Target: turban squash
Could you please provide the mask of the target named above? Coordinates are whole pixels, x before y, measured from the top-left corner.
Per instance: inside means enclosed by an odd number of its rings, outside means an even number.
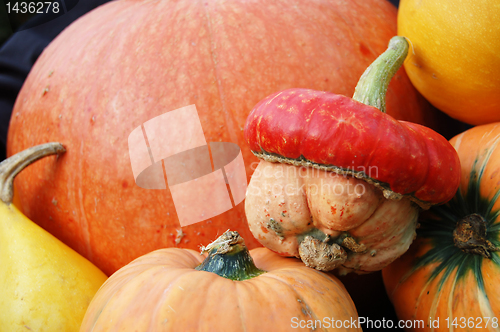
[[[388,83],[407,55],[408,43],[403,37],[393,37],[388,48],[366,71],[360,79],[353,99],[332,93],[303,89],[290,89],[271,95],[259,103],[249,115],[245,128],[246,139],[253,153],[263,160],[252,175],[245,204],[248,221],[254,236],[265,246],[283,255],[299,257],[309,266],[324,270],[330,270],[367,272],[380,270],[406,251],[414,238],[419,206],[426,209],[433,205],[444,203],[452,198],[458,187],[460,176],[460,164],[456,152],[446,139],[429,128],[413,123],[396,120],[385,113],[385,94]]]

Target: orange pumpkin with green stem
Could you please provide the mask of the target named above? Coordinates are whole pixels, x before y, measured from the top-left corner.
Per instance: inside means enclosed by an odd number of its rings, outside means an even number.
[[[500,289],[498,282],[500,275],[500,149],[500,123],[475,127],[453,138],[450,142],[456,149],[462,165],[460,186],[454,198],[446,205],[432,208],[428,214],[422,216],[417,239],[406,254],[383,270],[384,282],[389,296],[400,319],[422,319],[426,322],[439,320],[439,327],[433,331],[446,331],[451,330],[462,331],[475,328],[487,331],[498,331],[500,315]],[[426,326],[425,331],[432,331],[431,327]]]
[[[252,233],[265,246],[284,255],[300,257],[308,266],[323,270],[339,269],[366,272],[380,270],[406,251],[414,238],[419,206],[424,208],[443,203],[452,198],[458,186],[460,169],[458,157],[452,146],[442,136],[428,128],[412,123],[396,120],[385,113],[385,96],[390,79],[406,58],[409,45],[404,38],[394,37],[389,44],[389,48],[367,69],[361,78],[353,98],[313,90],[291,89],[276,93],[261,101],[250,113],[245,128],[245,135],[253,153],[262,160],[252,176],[245,204],[247,217]]]
[[[228,231],[207,247],[208,257],[202,256],[194,250],[173,248],[159,250],[140,257],[113,274],[96,294],[88,309],[81,327],[81,332],[118,330],[123,331],[226,331],[230,332],[289,331],[295,326],[304,327],[312,324],[324,331],[342,330],[362,331],[358,324],[356,310],[345,288],[335,277],[306,267],[299,260],[283,258],[267,249],[259,248],[248,251],[241,236],[236,232]],[[345,329],[336,329],[333,320],[343,322]]]

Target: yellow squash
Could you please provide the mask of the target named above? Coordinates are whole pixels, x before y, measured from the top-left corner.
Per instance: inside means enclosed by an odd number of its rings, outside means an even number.
[[[413,47],[413,53],[405,63],[405,69],[414,86],[436,107],[454,118],[467,123],[475,125],[500,121],[500,1],[496,0],[401,0],[398,13],[398,35],[408,37]]]
[[[107,278],[106,275],[84,258],[27,218],[12,203],[12,182],[15,175],[30,163],[47,155],[65,152],[60,143],[48,143],[28,149],[4,161],[0,165],[0,331],[16,332],[21,331],[78,331],[87,308],[94,295]]]

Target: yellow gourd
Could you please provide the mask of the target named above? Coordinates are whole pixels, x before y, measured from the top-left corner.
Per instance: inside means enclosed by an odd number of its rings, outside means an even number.
[[[84,258],[27,218],[11,203],[13,194],[12,183],[14,176],[27,165],[47,155],[63,153],[65,149],[58,143],[48,143],[28,149],[3,161],[0,165],[0,316],[0,330],[12,332],[21,331],[78,331],[87,308],[94,295],[107,278],[105,274]]]
[[[475,125],[500,121],[500,1],[494,0],[401,0],[398,13],[398,35],[408,38],[414,48],[404,65],[407,73],[414,86],[437,108],[458,120]]]

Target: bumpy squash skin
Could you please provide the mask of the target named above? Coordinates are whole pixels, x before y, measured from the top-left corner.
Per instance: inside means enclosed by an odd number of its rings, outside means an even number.
[[[249,185],[245,205],[250,228],[255,237],[266,247],[283,255],[299,257],[299,245],[306,235],[311,235],[322,240],[328,234],[330,243],[340,243],[343,237],[347,235],[353,238],[359,245],[365,247],[359,252],[347,251],[347,260],[337,268],[339,273],[354,271],[361,273],[381,270],[407,250],[414,238],[419,208],[406,198],[398,201],[385,199],[381,190],[363,180],[311,168],[300,168],[290,165],[261,161],[254,174]]]
[[[405,255],[383,270],[383,276],[386,289],[400,319],[420,319],[426,322],[425,332],[433,330],[427,325],[430,316],[433,320],[440,319],[439,328],[433,331],[449,331],[454,327],[456,332],[471,329],[471,325],[481,330],[498,331],[500,314],[500,288],[498,284],[500,273],[500,256],[498,250],[500,243],[499,239],[500,223],[500,153],[499,149],[500,137],[500,123],[475,127],[453,138],[450,142],[458,152],[462,165],[461,184],[456,196],[445,206],[430,209],[431,214],[421,218],[417,239]],[[476,254],[464,252],[455,245],[453,233],[460,219],[475,212],[486,219],[486,238],[492,246],[488,258]],[[455,318],[458,325],[451,325]],[[485,325],[489,319],[489,326]]]
[[[385,49],[390,38],[396,34],[396,9],[385,0],[317,1],[291,0],[227,1],[136,1],[122,0],[107,3],[72,24],[47,47],[33,68],[19,95],[10,124],[7,150],[9,155],[43,142],[60,140],[68,149],[54,171],[46,161],[41,161],[21,174],[16,181],[22,210],[33,220],[89,259],[109,275],[135,258],[156,249],[176,246],[195,249],[207,238],[214,238],[229,228],[239,230],[250,247],[258,246],[247,227],[242,204],[222,215],[181,229],[169,190],[145,190],[135,185],[126,140],[133,129],[160,114],[192,104],[196,105],[207,142],[221,141],[237,143],[241,147],[249,178],[254,158],[243,137],[243,126],[250,110],[260,100],[273,92],[293,87],[304,87],[352,96],[359,77],[367,66]],[[410,83],[404,70],[400,70],[390,85],[387,98],[387,111],[393,117],[436,127],[436,114]]]
[[[334,277],[306,267],[298,260],[284,258],[264,248],[252,249],[250,253],[257,267],[267,272],[251,279],[235,281],[219,276],[215,273],[194,270],[206,258],[195,251],[187,249],[169,248],[155,251],[139,258],[124,267],[111,276],[98,292],[90,305],[81,328],[81,332],[118,330],[123,331],[226,331],[230,332],[287,331],[292,330],[293,316],[300,320],[322,320],[334,317],[335,320],[357,320],[356,309],[343,285]],[[351,329],[339,329],[337,330],[362,331],[356,325]],[[325,328],[326,331],[338,331],[333,328]]]

